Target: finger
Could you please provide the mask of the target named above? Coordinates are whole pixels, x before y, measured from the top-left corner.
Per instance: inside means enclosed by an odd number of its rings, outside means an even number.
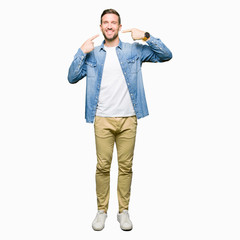
[[[93,40],[99,36],[99,34],[95,35],[88,40],[92,40],[91,41]]]
[[[123,30],[122,33],[132,32],[132,29],[126,29],[128,30]]]

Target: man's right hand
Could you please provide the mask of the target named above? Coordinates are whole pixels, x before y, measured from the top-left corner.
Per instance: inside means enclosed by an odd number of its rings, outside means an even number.
[[[94,44],[93,40],[99,36],[99,34],[96,35],[90,38],[86,41],[85,41],[81,47],[81,50],[86,54],[90,52],[94,49]]]

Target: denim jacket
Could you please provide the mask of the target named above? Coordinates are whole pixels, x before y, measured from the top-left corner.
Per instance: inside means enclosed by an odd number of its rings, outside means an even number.
[[[148,109],[144,89],[141,68],[142,62],[162,62],[170,60],[172,57],[171,51],[165,46],[161,40],[150,36],[150,38],[146,43],[148,44],[141,44],[136,42],[132,44],[123,42],[120,40],[119,44],[116,48],[116,52],[123,72],[137,118],[139,119],[148,115]],[[77,82],[86,76],[86,89],[85,112],[85,118],[87,123],[93,123],[95,116],[100,90],[101,82],[106,54],[104,47],[104,40],[101,45],[94,48],[94,50],[86,54],[83,53],[81,49],[78,50],[69,69],[68,76],[68,81],[73,84]]]

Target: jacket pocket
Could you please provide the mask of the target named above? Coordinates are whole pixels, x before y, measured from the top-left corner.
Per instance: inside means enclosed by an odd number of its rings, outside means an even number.
[[[139,56],[135,56],[127,59],[128,66],[130,70],[130,73],[134,73],[133,74],[138,72],[140,69],[140,61]]]
[[[90,76],[95,76],[96,72],[96,68],[97,64],[96,62],[88,61],[86,61],[87,69],[87,76],[92,77]]]

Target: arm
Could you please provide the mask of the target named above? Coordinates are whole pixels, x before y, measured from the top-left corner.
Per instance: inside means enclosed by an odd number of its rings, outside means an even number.
[[[151,38],[146,39],[146,43],[149,45],[144,45],[138,44],[137,46],[142,48],[141,51],[141,61],[144,62],[162,62],[170,60],[172,58],[172,54],[170,50],[166,47],[160,39],[155,38],[152,36],[149,37]],[[135,40],[145,40],[145,32],[135,28],[132,28],[121,32],[124,32],[122,33],[131,32],[132,39]]]
[[[150,36],[150,39],[145,42],[149,45],[143,45],[142,48],[141,60],[144,62],[163,62],[168,61],[172,58],[172,54],[171,52],[160,39],[155,38],[152,36]]]
[[[86,76],[86,68],[85,61],[86,55],[80,48],[74,57],[74,59],[70,66],[68,74],[68,81],[73,84],[73,83],[77,83],[80,80]]]
[[[85,61],[87,53],[91,52],[94,48],[94,45],[93,40],[100,35],[97,34],[86,41],[83,44],[74,57],[74,59],[69,69],[68,76],[68,81],[71,83],[76,83],[80,80],[86,76],[86,68]]]

